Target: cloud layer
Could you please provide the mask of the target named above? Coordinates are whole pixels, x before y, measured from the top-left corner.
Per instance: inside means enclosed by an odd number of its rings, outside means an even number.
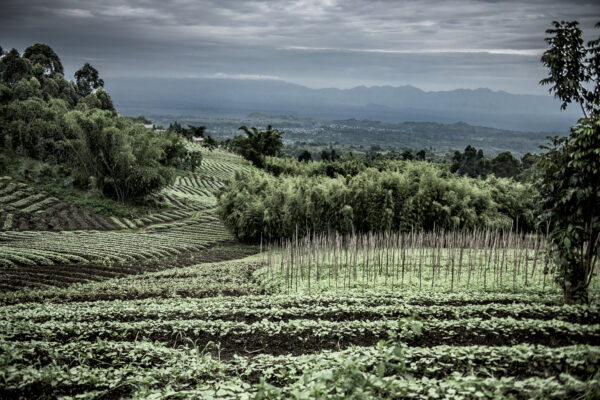
[[[544,33],[552,20],[579,20],[589,40],[600,33],[592,28],[600,16],[600,6],[594,1],[494,1],[454,0],[444,1],[422,0],[399,1],[391,0],[287,0],[241,1],[236,0],[178,1],[140,0],[126,1],[35,0],[31,1],[2,0],[0,18],[0,47],[21,49],[35,42],[47,42],[61,55],[68,75],[85,62],[92,62],[105,78],[120,76],[207,77],[231,76],[273,79],[277,78],[314,87],[346,87],[383,84],[398,85],[410,84],[429,90],[485,87],[519,93],[543,93],[537,82],[547,74],[538,60],[545,48]]]

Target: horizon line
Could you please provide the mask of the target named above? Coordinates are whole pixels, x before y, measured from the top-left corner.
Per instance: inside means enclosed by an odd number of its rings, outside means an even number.
[[[210,75],[182,76],[171,77],[150,75],[144,76],[129,76],[125,75],[104,77],[108,84],[111,79],[153,79],[176,80],[219,80],[242,81],[256,81],[279,82],[294,85],[313,90],[336,90],[345,91],[363,88],[371,89],[372,88],[411,88],[416,89],[424,93],[434,93],[458,91],[460,90],[471,91],[485,90],[495,93],[504,93],[516,96],[527,96],[554,97],[550,94],[528,93],[518,93],[512,92],[502,89],[494,89],[487,87],[468,88],[466,87],[458,87],[451,89],[426,90],[411,84],[377,84],[371,85],[363,84],[347,87],[321,86],[310,86],[273,76],[265,75],[237,74],[223,74],[219,73]]]

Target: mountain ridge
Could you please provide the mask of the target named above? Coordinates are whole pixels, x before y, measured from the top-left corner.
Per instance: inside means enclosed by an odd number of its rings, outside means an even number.
[[[219,78],[117,78],[107,81],[107,87],[118,109],[123,112],[148,110],[148,116],[159,114],[165,115],[180,110],[179,114],[210,116],[211,112],[226,110],[241,117],[253,112],[260,112],[330,119],[363,118],[392,122],[407,121],[453,123],[461,120],[471,124],[511,130],[534,131],[568,132],[568,128],[576,122],[578,115],[577,110],[560,111],[560,103],[550,96],[519,94],[513,94],[503,91],[494,91],[488,88],[468,89],[457,89],[449,91],[424,91],[411,85],[397,86],[359,86],[347,89],[330,88],[316,89],[284,81]]]

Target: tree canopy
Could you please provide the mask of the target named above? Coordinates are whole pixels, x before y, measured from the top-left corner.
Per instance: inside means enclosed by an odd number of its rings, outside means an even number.
[[[551,47],[542,55],[541,62],[549,69],[549,76],[540,81],[540,85],[550,85],[549,91],[562,101],[561,109],[566,109],[569,103],[575,102],[579,104],[585,117],[589,114],[597,114],[600,109],[598,81],[600,77],[600,39],[589,41],[586,46],[583,39],[581,30],[577,21],[552,21],[553,28],[545,31],[548,36],[545,40]],[[600,27],[600,21],[595,27]]]
[[[243,131],[246,136],[240,135],[235,136],[231,143],[233,147],[237,152],[256,166],[260,168],[264,167],[264,161],[266,156],[275,156],[279,154],[283,145],[282,136],[284,132],[275,129],[269,124],[266,130],[262,131],[255,127],[249,128],[243,125],[238,129]]]
[[[585,46],[577,22],[553,21],[554,28],[546,31],[549,36],[546,40],[550,46],[540,61],[549,68],[550,76],[541,81],[541,85],[551,85],[550,91],[563,102],[560,108],[565,109],[571,101],[578,103],[584,115],[571,130],[570,136],[553,139],[546,153],[539,158],[538,202],[542,210],[540,225],[549,227],[549,238],[556,269],[556,279],[563,289],[566,303],[585,303],[589,300],[587,290],[592,278],[599,251],[600,231],[600,94],[598,75],[599,40],[591,41]]]
[[[44,73],[47,75],[51,75],[56,73],[63,74],[64,72],[63,66],[58,56],[51,47],[45,44],[37,43],[26,48],[23,54],[23,58],[30,60],[33,65],[41,65],[44,69]]]
[[[78,93],[82,96],[86,96],[91,93],[93,90],[104,86],[104,82],[99,76],[98,72],[93,66],[88,63],[85,63],[82,68],[76,71],[74,76],[76,81]]]
[[[510,151],[501,152],[495,157],[490,159],[485,157],[481,149],[477,150],[472,145],[467,145],[463,153],[456,150],[452,159],[451,171],[463,175],[474,177],[486,177],[491,174],[493,174],[498,177],[507,178],[509,177],[517,179],[524,169],[523,164],[520,160],[514,157]],[[530,163],[526,166],[531,167]],[[532,155],[526,155],[528,158]]]
[[[32,158],[60,168],[81,188],[97,190],[122,202],[140,198],[170,183],[173,178],[173,167],[194,169],[201,159],[191,159],[179,135],[168,132],[157,133],[130,119],[119,116],[108,93],[102,87],[103,83],[96,69],[88,63],[74,74],[77,83],[64,79],[62,65],[58,56],[48,45],[38,43],[27,48],[21,57],[15,48],[0,57],[0,143],[3,158],[12,157],[12,162],[19,162],[19,158]]]

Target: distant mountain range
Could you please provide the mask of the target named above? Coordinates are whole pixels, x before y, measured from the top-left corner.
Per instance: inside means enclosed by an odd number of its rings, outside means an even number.
[[[560,112],[560,103],[550,96],[528,95],[518,95],[487,89],[460,89],[449,91],[427,92],[411,86],[379,86],[369,87],[361,86],[350,89],[314,89],[278,80],[261,80],[190,78],[183,79],[167,78],[107,78],[107,88],[118,110],[123,114],[223,117],[243,117],[253,112],[327,119],[371,119],[394,123],[407,121],[424,122],[453,123],[461,121],[471,124],[512,130],[553,132],[566,134],[580,115],[575,108]]]

